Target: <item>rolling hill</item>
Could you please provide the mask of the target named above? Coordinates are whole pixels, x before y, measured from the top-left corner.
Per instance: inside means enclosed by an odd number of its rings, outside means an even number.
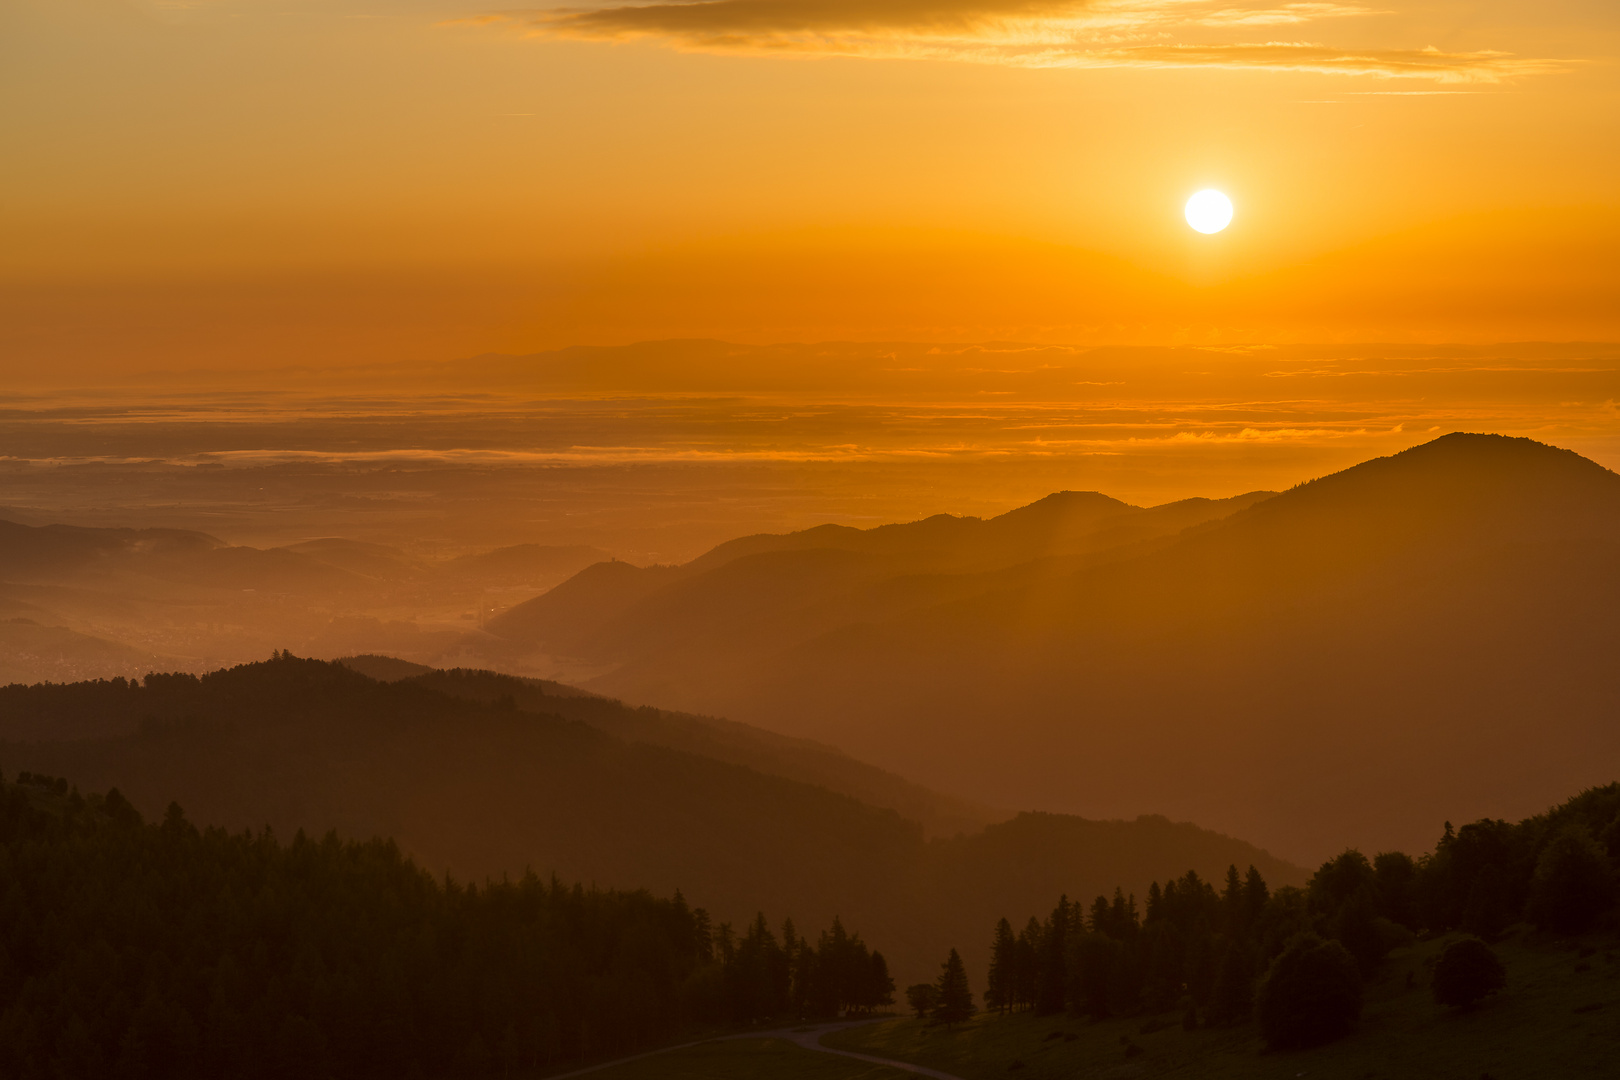
[[[1105,822],[1026,814],[974,834],[929,841],[915,822],[829,789],[718,758],[608,733],[609,719],[586,724],[545,710],[589,703],[605,713],[619,709],[624,731],[666,723],[596,698],[501,695],[482,701],[499,684],[445,672],[380,683],[342,665],[284,657],[203,676],[153,675],[142,685],[121,681],[0,688],[0,761],[5,769],[64,775],[86,789],[116,786],[148,815],[177,800],[195,821],[238,829],[270,825],[283,837],[298,829],[393,837],[426,868],[477,878],[535,870],[605,886],[675,891],[740,924],[759,910],[820,926],[839,914],[883,948],[903,977],[925,976],[951,944],[972,942],[1001,914],[1048,902],[1055,888],[1083,896],[1193,868],[1214,878],[1230,863],[1257,865],[1275,883],[1298,883],[1304,872],[1240,841],[1160,818]]]
[[[1523,439],[1458,433],[1303,485],[1169,535],[1089,548],[1092,539],[999,568],[952,541],[884,561],[885,535],[986,531],[989,526],[925,522],[807,546],[809,535],[743,542],[740,557],[673,569],[608,619],[570,626],[550,593],[501,617],[491,629],[575,652],[612,669],[584,685],[627,698],[717,714],[828,742],[929,785],[994,802],[1112,817],[1155,811],[1200,821],[1311,861],[1350,841],[1372,849],[1427,846],[1412,824],[1449,816],[1526,815],[1569,790],[1611,779],[1620,761],[1620,681],[1612,677],[1620,630],[1620,476],[1572,453]],[[555,591],[581,604],[582,575]]]

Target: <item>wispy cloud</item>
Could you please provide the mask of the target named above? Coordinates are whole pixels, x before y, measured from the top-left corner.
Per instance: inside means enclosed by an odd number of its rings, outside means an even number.
[[[1267,28],[1294,27],[1385,13],[1360,4],[1315,0],[1237,3],[1214,0],[693,0],[522,11],[499,16],[501,22],[535,36],[609,41],[651,38],[682,50],[777,55],[794,54],[942,60],[1034,68],[1136,67],[1215,67],[1417,78],[1447,83],[1490,82],[1562,69],[1558,61],[1522,58],[1500,51],[1447,52],[1432,48],[1345,49],[1309,41],[1203,41],[1209,37],[1232,37]]]

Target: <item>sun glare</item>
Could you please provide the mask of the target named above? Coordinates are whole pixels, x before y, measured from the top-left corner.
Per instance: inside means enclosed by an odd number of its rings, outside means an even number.
[[[1205,189],[1194,194],[1185,205],[1185,217],[1189,225],[1199,233],[1212,234],[1224,230],[1233,218],[1233,206],[1227,196],[1215,189]]]

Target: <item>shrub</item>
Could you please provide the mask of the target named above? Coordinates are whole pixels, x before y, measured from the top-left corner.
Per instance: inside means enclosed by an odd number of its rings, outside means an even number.
[[[905,993],[908,1005],[913,1011],[918,1019],[927,1019],[937,1003],[938,998],[937,991],[934,985],[929,983],[920,983],[909,986]]]
[[[1453,943],[1443,951],[1435,967],[1432,990],[1436,1003],[1467,1009],[1505,985],[1505,969],[1490,947],[1477,938],[1469,937]]]
[[[1329,1042],[1349,1033],[1359,1016],[1362,1002],[1361,979],[1356,962],[1342,945],[1334,941],[1326,941],[1311,932],[1293,938],[1267,971],[1257,990],[1256,1004],[1261,1030],[1268,1044],[1279,1049],[1303,1048]]]

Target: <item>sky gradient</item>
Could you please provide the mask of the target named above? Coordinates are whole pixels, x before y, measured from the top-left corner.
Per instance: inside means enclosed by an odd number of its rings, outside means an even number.
[[[1598,1],[1209,4],[1160,0],[1052,4],[1033,0],[742,0],[508,10],[468,0],[174,0],[3,0],[0,24],[0,369],[11,379],[74,381],[154,368],[356,364],[691,336],[750,342],[872,340],[1100,343],[1613,340],[1620,335],[1618,13]],[[1181,222],[1181,202],[1208,185],[1230,194],[1238,215],[1226,233],[1200,237]]]

